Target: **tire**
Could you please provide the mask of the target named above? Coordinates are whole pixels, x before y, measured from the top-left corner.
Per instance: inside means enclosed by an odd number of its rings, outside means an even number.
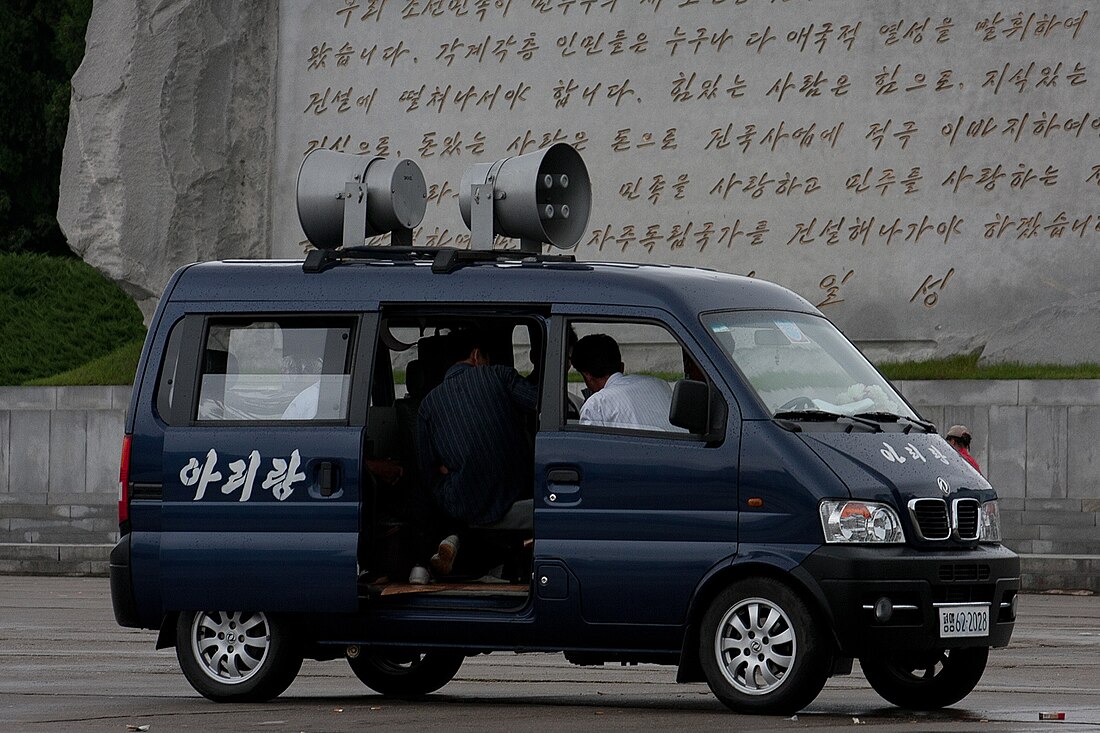
[[[899,707],[916,710],[933,710],[952,705],[967,696],[977,684],[985,670],[989,650],[985,647],[971,647],[925,652],[897,653],[886,656],[860,657],[860,664],[870,685],[884,699]]]
[[[700,632],[699,659],[710,689],[722,703],[738,713],[793,714],[816,698],[826,682],[832,663],[829,643],[825,633],[804,601],[788,587],[771,579],[758,578],[739,581],[717,595],[704,615]]]
[[[215,702],[262,702],[276,697],[288,688],[301,668],[303,656],[294,639],[282,623],[262,612],[199,611],[181,613],[177,622],[176,637],[177,658],[185,676],[196,691]]]
[[[363,649],[358,656],[348,658],[349,665],[357,677],[369,688],[385,696],[403,698],[419,697],[436,691],[450,682],[457,673],[465,658],[464,654],[444,652],[423,652],[396,650],[371,650]]]

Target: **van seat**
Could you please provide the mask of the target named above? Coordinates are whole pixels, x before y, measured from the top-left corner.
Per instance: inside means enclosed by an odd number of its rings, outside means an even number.
[[[533,499],[523,499],[514,503],[506,514],[499,521],[486,525],[477,525],[470,528],[478,530],[489,530],[522,531],[529,532],[533,531]]]
[[[447,371],[454,363],[451,344],[452,340],[450,334],[438,334],[421,337],[417,343],[417,358],[420,384],[421,396],[425,395],[442,382]]]
[[[372,405],[368,411],[368,420],[367,431],[373,445],[373,457],[385,458],[397,455],[398,449],[397,421],[398,419],[396,406]]]
[[[425,393],[425,381],[423,369],[418,359],[414,359],[409,361],[405,368],[405,375],[406,397],[419,403]]]

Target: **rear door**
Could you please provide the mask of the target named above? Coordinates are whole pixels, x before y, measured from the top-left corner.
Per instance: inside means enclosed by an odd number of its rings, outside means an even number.
[[[180,379],[163,445],[163,521],[160,555],[162,595],[165,609],[251,609],[271,611],[348,611],[356,609],[364,426],[365,400],[353,375],[369,368],[369,350],[359,346],[373,343],[374,318],[339,314],[296,315],[260,314],[256,315],[192,317],[187,325],[192,333],[180,358],[180,372],[195,379]]]

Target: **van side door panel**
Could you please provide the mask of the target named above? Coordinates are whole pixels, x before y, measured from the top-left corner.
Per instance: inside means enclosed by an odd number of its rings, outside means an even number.
[[[257,316],[234,314],[231,320],[212,315],[205,320],[222,328],[224,354],[194,366],[194,380],[180,380],[186,413],[179,413],[179,399],[173,405],[174,417],[163,433],[161,527],[159,552],[161,600],[164,610],[262,610],[272,612],[351,612],[356,610],[362,481],[371,479],[361,474],[364,434],[363,397],[350,371],[370,368],[356,343],[373,342],[374,316],[325,315]],[[321,366],[289,369],[283,378],[266,370],[295,361],[289,353],[294,342],[311,344]],[[289,419],[304,392],[313,404]],[[215,325],[208,325],[202,336],[207,347],[215,341]],[[186,348],[197,354],[203,343],[190,341]],[[203,374],[219,361],[221,373]],[[309,386],[295,396],[300,384]]]
[[[686,435],[603,429],[576,425],[540,432],[536,445],[536,487],[535,504],[536,560],[563,562],[579,586],[581,614],[587,624],[663,625],[676,626],[685,623],[688,606],[699,584],[716,564],[730,559],[737,552],[739,412],[731,398],[725,438],[718,446]],[[638,319],[663,326],[685,345],[693,341],[668,313],[639,309],[577,310],[573,307],[555,309],[577,314],[572,319],[588,321]],[[566,330],[559,314],[553,332],[563,339]]]
[[[169,431],[165,438],[161,556],[165,609],[262,609],[270,611],[355,610],[359,518],[361,431],[317,427],[292,430],[246,427],[228,429],[188,428]],[[325,486],[334,470],[338,484]]]

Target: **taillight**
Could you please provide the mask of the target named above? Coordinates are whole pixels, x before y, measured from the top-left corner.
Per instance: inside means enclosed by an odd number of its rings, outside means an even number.
[[[132,435],[124,435],[120,463],[119,488],[118,516],[120,525],[129,520],[129,476]]]

